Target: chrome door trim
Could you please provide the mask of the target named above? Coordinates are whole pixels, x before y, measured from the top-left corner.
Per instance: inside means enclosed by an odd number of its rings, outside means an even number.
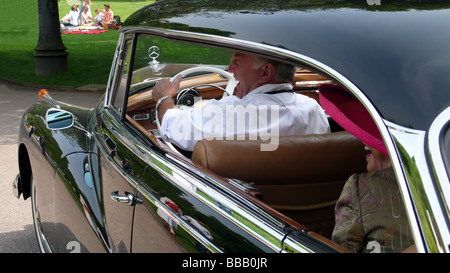
[[[272,223],[268,223],[267,220],[248,209],[250,205],[249,201],[239,200],[246,202],[238,204],[236,194],[230,191],[224,192],[221,186],[217,188],[207,184],[199,179],[194,177],[187,172],[171,163],[169,159],[150,151],[152,160],[149,163],[150,167],[158,171],[162,176],[171,181],[176,185],[190,192],[193,196],[219,214],[239,226],[254,238],[261,242],[276,252],[280,251],[281,247],[281,242],[285,234],[280,227],[275,227]],[[233,211],[237,217],[232,217],[223,209],[225,206],[228,211]],[[220,185],[212,179],[206,180],[215,186]],[[242,220],[237,218],[241,218],[252,224],[247,226]],[[220,200],[220,207],[212,200]],[[161,164],[164,168],[160,168]]]
[[[170,159],[174,161],[188,169],[193,172],[207,181],[209,181],[219,188],[225,192],[238,198],[240,202],[245,203],[249,210],[254,211],[263,216],[269,222],[273,225],[279,228],[284,228],[284,223],[279,220],[275,218],[266,211],[252,203],[245,201],[245,197],[244,197],[237,192],[233,191],[225,186],[221,183],[217,182],[214,178],[209,175],[199,171],[193,168],[186,163],[182,160],[175,156],[167,152],[166,156]]]
[[[40,220],[39,209],[38,205],[36,203],[36,190],[33,182],[31,185],[31,198],[32,214],[34,230],[36,235],[37,240],[39,249],[41,253],[54,253],[54,249],[50,242],[48,240],[42,229],[42,225]]]
[[[202,234],[197,230],[192,227],[187,223],[180,216],[169,209],[162,202],[143,186],[142,182],[137,188],[140,198],[144,200],[148,200],[159,209],[160,209],[175,222],[179,225],[177,226],[180,227],[191,236],[193,237],[199,242],[207,249],[213,253],[223,253],[221,248],[212,243]]]

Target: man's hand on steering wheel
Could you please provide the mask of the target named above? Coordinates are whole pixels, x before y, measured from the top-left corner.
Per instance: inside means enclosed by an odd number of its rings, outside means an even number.
[[[156,110],[158,110],[158,118],[161,123],[162,118],[167,110],[175,107],[174,97],[175,97],[179,89],[180,83],[182,79],[181,74],[171,81],[170,79],[164,78],[157,82],[154,87],[152,92],[152,96],[156,104]]]
[[[183,77],[194,73],[217,73],[222,77],[227,79],[228,81],[226,88],[224,89],[217,86],[218,89],[224,90],[224,96],[228,96],[233,94],[235,88],[238,83],[233,76],[233,75],[221,69],[213,67],[193,67],[182,71],[172,78],[171,79],[165,78],[158,81],[153,88],[152,95],[153,98],[156,103],[155,110],[157,114],[156,123],[159,131],[162,135],[161,129],[161,125],[163,117],[167,110],[174,108],[176,105],[175,99],[180,87],[180,84]],[[164,143],[175,152],[178,152],[169,141],[163,140]]]
[[[175,97],[179,89],[180,83],[182,79],[182,75],[178,75],[172,82],[170,78],[164,78],[158,81],[153,88],[152,95],[153,98],[156,103],[161,97],[168,96]]]

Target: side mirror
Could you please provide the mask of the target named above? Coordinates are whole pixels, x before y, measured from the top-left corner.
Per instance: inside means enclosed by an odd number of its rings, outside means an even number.
[[[47,128],[51,130],[59,130],[68,128],[73,126],[74,122],[74,118],[73,114],[64,110],[53,108],[52,108],[47,111],[45,120]]]

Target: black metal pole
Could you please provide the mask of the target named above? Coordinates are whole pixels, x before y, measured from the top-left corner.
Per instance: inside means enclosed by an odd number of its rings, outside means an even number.
[[[39,37],[38,44],[35,48],[35,53],[36,75],[41,76],[45,76],[60,72],[67,71],[67,56],[70,54],[66,52],[66,48],[63,43],[61,37],[59,17],[58,4],[57,0],[38,0],[39,26]]]

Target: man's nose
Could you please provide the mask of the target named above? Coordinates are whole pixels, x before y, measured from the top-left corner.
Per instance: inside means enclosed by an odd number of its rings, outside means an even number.
[[[235,66],[233,60],[231,60],[230,65],[229,63],[228,70],[227,71],[231,73],[233,73],[235,69]]]

